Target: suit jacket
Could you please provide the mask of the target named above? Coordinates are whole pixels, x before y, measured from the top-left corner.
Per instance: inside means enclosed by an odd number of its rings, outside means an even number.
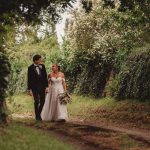
[[[27,83],[28,87],[28,90],[35,90],[39,88],[44,88],[48,87],[48,83],[47,74],[45,67],[43,64],[40,64],[40,68],[39,68],[41,73],[42,74],[38,75],[36,68],[34,64],[32,64],[32,65],[28,67],[28,79]]]

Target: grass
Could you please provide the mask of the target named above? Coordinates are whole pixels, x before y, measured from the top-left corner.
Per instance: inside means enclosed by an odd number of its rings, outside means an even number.
[[[132,148],[137,148],[141,145],[134,140],[132,139],[127,135],[125,134],[120,137],[121,147],[120,149],[123,150],[128,150]]]
[[[136,141],[127,135],[122,135],[115,133],[110,133],[100,132],[96,132],[88,130],[80,130],[81,126],[79,128],[70,124],[66,124],[65,126],[47,122],[37,123],[33,118],[34,113],[33,102],[34,102],[32,98],[24,94],[20,94],[7,99],[7,104],[9,109],[15,117],[18,113],[18,117],[19,116],[23,115],[23,119],[17,118],[16,116],[15,120],[16,120],[30,126],[33,126],[33,128],[22,126],[15,123],[11,124],[7,128],[0,130],[0,134],[2,134],[5,136],[0,136],[0,149],[9,150],[13,149],[17,150],[23,149],[23,150],[27,149],[44,150],[55,150],[59,149],[63,150],[72,150],[73,148],[57,140],[44,132],[40,132],[39,130],[34,129],[34,127],[40,128],[48,131],[51,130],[56,130],[60,132],[67,133],[65,134],[85,139],[84,134],[87,135],[86,140],[95,143],[106,146],[110,144],[110,145],[114,146],[119,146],[121,150],[126,150],[140,148],[144,146],[137,141]],[[73,95],[73,99],[72,103],[68,105],[68,111],[71,119],[74,118],[78,119],[82,119],[86,121],[93,122],[104,120],[117,122],[118,124],[123,123],[129,123],[134,122],[134,124],[141,124],[146,128],[149,124],[149,115],[150,105],[146,103],[142,103],[135,101],[131,101],[127,100],[123,101],[117,101],[111,98],[96,99],[89,97],[85,97],[81,96]],[[28,118],[30,114],[32,114],[32,118]],[[8,143],[6,147],[4,146]]]
[[[74,95],[73,97],[73,101],[72,102],[69,106],[68,108],[70,113],[70,115],[74,116],[79,115],[86,116],[89,114],[86,112],[96,108],[100,107],[107,108],[105,107],[109,108],[114,106],[114,104],[115,106],[117,102],[112,99],[112,98],[96,99],[88,97]]]
[[[43,132],[38,130],[23,126],[24,125],[19,125],[16,123],[12,123],[7,127],[0,127],[0,149],[3,150],[61,150],[74,150],[71,146],[60,141],[49,135],[47,134],[49,133]]]
[[[69,110],[70,116],[75,118],[77,117],[81,119],[81,120],[94,121],[101,121],[112,122],[120,124],[129,124],[133,126],[135,126],[139,128],[143,128],[150,129],[150,104],[146,102],[141,102],[134,100],[130,100],[118,101],[112,98],[107,97],[109,98],[96,99],[88,97],[78,96],[74,95],[72,104],[70,104],[68,108]]]
[[[70,117],[71,118],[76,118],[81,120],[94,121],[102,121],[111,122],[115,122],[119,124],[123,124],[128,123],[138,127],[139,128],[143,128],[150,129],[150,104],[145,102],[140,102],[133,100],[131,100],[117,101],[112,98],[107,97],[109,98],[95,99],[90,97],[86,97],[74,95],[72,96],[73,100],[72,103],[68,105],[68,109]],[[9,98],[8,102],[8,106],[12,113],[17,114],[23,113],[25,114],[32,113],[33,116],[34,114],[33,101],[32,97],[30,97],[24,94],[20,94],[22,95],[17,95],[10,98]]]
[[[7,101],[8,107],[12,114],[13,113],[24,113],[33,112],[34,110],[33,102],[34,102],[32,98],[32,97],[29,96],[24,94],[19,94],[21,95],[11,96],[13,97],[8,97]]]
[[[15,123],[15,121],[11,122],[8,127],[0,127],[0,135],[4,135],[2,136],[0,136],[0,150],[61,150],[74,150],[72,146],[69,145],[62,142],[63,141],[58,140],[51,136],[47,133],[34,129]],[[9,97],[7,101],[7,105],[11,115],[17,115],[18,113],[18,116],[22,115],[26,117],[25,114],[28,117],[29,114],[34,114],[33,101],[32,97],[30,97],[24,94],[20,94],[22,95],[18,95],[11,97]],[[35,122],[32,118],[30,119],[23,118],[28,122],[29,121]]]
[[[133,139],[127,135],[126,134],[122,134],[109,131],[102,130],[98,131],[98,129],[96,129],[86,126],[82,125],[68,124],[61,124],[45,122],[37,122],[34,121],[30,122],[26,122],[26,126],[27,125],[33,128],[38,128],[45,131],[49,131],[51,130],[55,132],[56,131],[64,134],[68,136],[66,137],[72,137],[79,140],[80,141],[88,143],[88,142],[92,144],[92,145],[96,145],[101,147],[107,147],[107,149],[112,149],[112,148],[116,149],[125,150],[130,150],[134,148],[134,150],[137,150],[138,148],[146,150],[147,146],[140,142]],[[30,131],[29,135],[34,133]],[[44,140],[42,137],[40,140]],[[32,142],[31,145],[35,143],[33,142]],[[25,139],[27,138],[29,137],[25,137]],[[33,138],[35,137],[30,137]],[[49,140],[51,140],[50,138]],[[102,149],[104,148],[100,148]],[[68,138],[67,139],[68,141]]]

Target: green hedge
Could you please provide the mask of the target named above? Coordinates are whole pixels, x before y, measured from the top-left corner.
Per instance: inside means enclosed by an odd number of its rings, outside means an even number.
[[[93,54],[83,51],[85,52],[76,52],[76,53],[71,62],[66,64],[62,62],[69,62],[64,60],[62,60],[64,61],[59,63],[62,65],[63,70],[65,73],[68,85],[69,85],[69,91],[72,92],[83,95],[88,95],[96,97],[101,97],[106,83],[112,69],[112,59],[111,57],[106,60],[103,57],[103,55],[97,53]]]
[[[113,83],[112,88],[113,96],[119,99],[131,98],[132,99],[146,100],[150,99],[150,46],[146,46],[145,48],[141,48],[135,51],[135,50],[130,54],[124,64],[123,64],[120,72]]]

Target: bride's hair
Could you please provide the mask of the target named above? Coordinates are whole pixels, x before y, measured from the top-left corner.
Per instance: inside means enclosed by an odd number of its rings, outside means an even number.
[[[54,67],[55,65],[58,69],[59,72],[60,70],[60,65],[56,64],[53,64]]]

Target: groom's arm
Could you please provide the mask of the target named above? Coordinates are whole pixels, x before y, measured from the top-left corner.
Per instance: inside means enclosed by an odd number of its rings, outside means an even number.
[[[31,72],[29,67],[28,67],[27,80],[27,89],[30,90],[31,90]]]
[[[27,80],[27,88],[28,94],[32,96],[31,83],[31,72],[30,67],[28,67]]]

